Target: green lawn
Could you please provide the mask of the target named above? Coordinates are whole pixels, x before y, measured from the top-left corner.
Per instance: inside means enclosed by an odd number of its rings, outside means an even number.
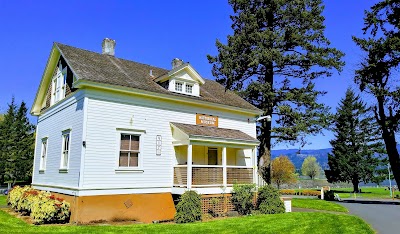
[[[385,188],[361,188],[362,192],[363,193],[359,193],[355,194],[357,196],[355,197],[368,198],[391,199],[390,198],[390,192],[389,190],[385,190]],[[335,193],[339,194],[340,198],[354,198],[354,194],[352,193],[353,189],[354,188],[343,188],[339,189],[332,189]],[[400,196],[400,192],[396,190],[395,194],[396,196],[396,194]]]
[[[275,215],[269,215],[251,216],[231,218],[206,222],[201,222],[190,224],[139,224],[131,225],[109,226],[100,225],[96,226],[58,225],[45,225],[41,226],[29,225],[5,212],[0,210],[0,230],[7,230],[8,233],[52,233],[56,232],[73,233],[172,233],[176,234],[181,233],[189,233],[196,232],[197,234],[206,233],[287,233],[374,233],[367,223],[357,217],[344,214],[342,215],[309,212],[305,213],[290,213]],[[0,204],[5,204],[5,196],[0,196]]]
[[[7,197],[3,195],[0,195],[0,207],[2,205],[6,205],[7,201],[6,202],[7,198]]]
[[[298,198],[293,198],[292,201],[292,207],[303,208],[319,210],[323,210],[339,212],[348,212],[347,208],[343,206],[336,203],[318,199]]]
[[[0,230],[7,230],[8,233],[44,233],[55,232],[78,233],[175,233],[208,233],[278,233],[370,233],[374,233],[372,229],[364,221],[357,217],[346,215],[339,215],[323,213],[291,213],[275,215],[267,215],[240,217],[214,221],[189,224],[142,224],[114,226],[80,226],[70,225],[40,226],[28,225],[19,219],[15,218],[0,210]]]

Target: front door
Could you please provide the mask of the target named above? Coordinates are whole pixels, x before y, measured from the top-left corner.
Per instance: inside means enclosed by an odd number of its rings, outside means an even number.
[[[217,165],[218,163],[218,152],[217,148],[208,148],[208,165]]]

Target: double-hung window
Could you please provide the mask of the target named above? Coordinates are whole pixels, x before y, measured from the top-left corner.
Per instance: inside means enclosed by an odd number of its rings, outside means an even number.
[[[65,97],[66,89],[67,69],[67,67],[66,66],[63,70],[61,65],[61,63],[57,69],[56,75],[53,77],[52,84],[52,89],[51,104],[55,104],[56,103]]]
[[[65,131],[64,133],[63,131],[62,142],[62,149],[61,162],[60,169],[67,169],[69,164],[70,142],[70,131]]]
[[[140,153],[140,135],[121,133],[120,138],[120,142],[119,163],[119,167],[139,167]]]
[[[43,138],[42,141],[41,153],[40,164],[40,169],[38,170],[43,171],[44,171],[46,167],[47,150],[47,142],[48,142],[47,138]]]

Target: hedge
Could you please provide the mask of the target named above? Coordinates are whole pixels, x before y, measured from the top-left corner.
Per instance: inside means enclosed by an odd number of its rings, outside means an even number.
[[[22,187],[16,186],[9,192],[7,200],[10,207],[16,211],[24,215],[29,215],[33,220],[35,224],[56,223],[65,223],[69,221],[70,215],[70,204],[61,198],[57,198],[49,192],[36,190],[28,186]]]

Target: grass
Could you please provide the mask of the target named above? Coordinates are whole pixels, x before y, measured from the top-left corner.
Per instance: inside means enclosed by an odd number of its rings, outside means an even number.
[[[364,198],[371,198],[386,199],[390,199],[390,191],[384,188],[361,188],[362,192],[363,193],[359,193],[355,194],[357,196],[355,197]],[[335,193],[339,194],[340,198],[354,198],[354,194],[352,193],[353,189],[354,188],[343,188],[339,189],[332,189]],[[396,194],[400,196],[400,192],[398,191],[397,191],[394,193],[396,197]]]
[[[201,222],[189,224],[136,224],[132,225],[108,226],[101,225],[95,226],[55,225],[43,225],[41,226],[29,225],[21,220],[10,215],[0,209],[0,230],[7,230],[8,233],[53,233],[57,232],[72,233],[170,233],[176,234],[183,233],[190,233],[194,232],[198,234],[205,233],[286,233],[370,233],[374,233],[370,226],[361,219],[357,217],[344,214],[340,215],[324,213],[304,212],[306,213],[289,213],[274,215],[266,215],[239,217],[207,222]],[[0,204],[2,204],[5,196],[0,196]]]
[[[10,233],[42,233],[57,232],[80,233],[172,233],[176,234],[183,233],[222,233],[375,233],[364,221],[357,217],[346,215],[339,215],[323,213],[292,213],[273,215],[268,215],[252,216],[232,218],[207,222],[201,222],[189,224],[142,224],[114,226],[85,226],[65,225],[39,226],[29,225],[18,219],[13,217],[0,210],[0,230],[6,230]]]
[[[0,196],[0,206],[5,205],[6,205],[7,201],[5,200],[7,200],[7,196],[1,195]]]
[[[292,201],[292,207],[303,208],[319,210],[333,211],[338,212],[348,212],[348,209],[345,207],[336,203],[318,199],[298,198],[293,198]]]

